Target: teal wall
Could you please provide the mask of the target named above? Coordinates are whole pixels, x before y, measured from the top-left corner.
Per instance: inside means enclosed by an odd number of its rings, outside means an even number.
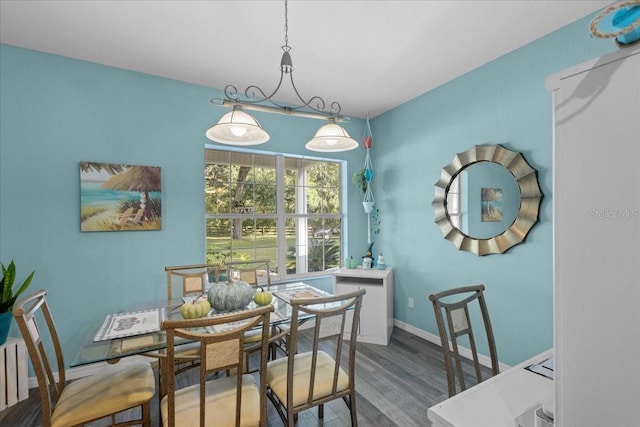
[[[213,89],[4,45],[0,47],[0,258],[5,264],[15,259],[19,278],[37,270],[31,289],[47,288],[69,363],[88,318],[118,310],[123,303],[165,296],[165,266],[196,263],[204,261],[203,148],[208,141],[203,132],[225,112],[208,101],[221,93]],[[372,156],[375,170],[374,191],[382,224],[373,252],[383,251],[387,264],[395,268],[395,319],[422,332],[437,333],[427,294],[449,287],[484,282],[501,361],[511,365],[552,346],[551,123],[551,100],[544,83],[547,75],[615,49],[614,42],[595,40],[588,36],[588,19],[584,19],[442,86],[374,119]],[[454,154],[483,143],[499,143],[521,152],[538,172],[544,197],[540,220],[524,243],[505,254],[481,257],[455,250],[433,222],[433,185]],[[163,228],[159,232],[80,233],[79,219],[79,161],[90,161],[149,165],[162,167]],[[321,123],[315,120],[256,113],[257,118],[272,136],[259,150],[307,155],[304,145]],[[366,219],[361,204],[362,196],[351,184],[350,176],[364,164],[364,149],[328,156],[348,161],[347,177],[349,230],[347,255],[360,256],[366,248]],[[361,139],[365,122],[356,118],[344,125],[354,138]],[[415,298],[415,309],[407,309],[407,297]],[[329,278],[319,282],[327,287]]]
[[[71,361],[87,319],[119,310],[123,303],[166,298],[166,265],[204,263],[204,145],[210,142],[203,133],[227,111],[211,104],[209,99],[222,94],[213,89],[4,45],[0,45],[0,259],[7,265],[12,258],[16,262],[19,279],[36,270],[30,290],[47,289],[65,351],[67,364]],[[89,233],[80,231],[80,202],[79,161],[119,163],[160,166],[162,170],[163,225],[160,231]],[[309,155],[304,147],[322,121],[256,113],[256,117],[271,133],[271,141],[258,147],[262,150]],[[364,151],[355,150],[335,157],[348,160],[349,176],[364,164]],[[365,122],[356,118],[344,126],[359,140]],[[359,230],[355,222],[348,240],[363,241],[367,229]],[[353,199],[347,208],[361,212],[360,201]],[[19,334],[14,324],[11,335]]]
[[[428,294],[449,288],[482,283],[487,287],[486,296],[496,339],[500,361],[512,365],[553,346],[552,239],[552,120],[551,96],[545,85],[547,77],[556,72],[617,49],[613,41],[590,38],[588,25],[592,17],[587,17],[460,77],[375,118],[372,124],[375,148],[373,158],[377,181],[374,190],[381,220],[381,232],[376,247],[384,253],[386,262],[395,268],[394,315],[396,319],[419,329],[436,334],[437,330]],[[536,169],[543,194],[539,223],[533,228],[524,243],[514,247],[504,254],[481,257],[461,251],[444,238],[434,219],[432,205],[435,184],[443,167],[450,163],[455,154],[469,149],[474,145],[496,143],[523,154],[528,163]],[[409,310],[407,301],[410,296],[415,299],[415,308]]]

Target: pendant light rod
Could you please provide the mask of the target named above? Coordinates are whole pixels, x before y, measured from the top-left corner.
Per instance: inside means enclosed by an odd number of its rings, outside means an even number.
[[[312,111],[300,110],[285,106],[271,106],[262,104],[258,104],[237,100],[214,98],[211,99],[211,103],[225,107],[232,108],[237,105],[241,106],[245,110],[251,110],[300,117],[324,120],[325,121],[332,117],[337,122],[341,122],[350,121],[349,117],[341,115],[333,115],[328,113],[324,113]]]

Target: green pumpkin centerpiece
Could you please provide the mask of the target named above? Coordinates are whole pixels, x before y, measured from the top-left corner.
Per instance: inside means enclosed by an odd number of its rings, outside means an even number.
[[[242,309],[252,301],[255,289],[245,281],[238,280],[240,281],[230,281],[226,283],[216,283],[208,290],[208,299],[214,309],[219,312],[224,312]]]

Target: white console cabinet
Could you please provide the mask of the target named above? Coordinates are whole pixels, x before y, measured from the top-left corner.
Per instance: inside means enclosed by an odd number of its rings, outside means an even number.
[[[334,294],[344,293],[359,289],[367,289],[363,299],[359,329],[357,341],[383,345],[388,345],[393,327],[393,270],[389,268],[384,270],[372,269],[363,269],[359,267],[355,269],[342,268],[334,272]]]

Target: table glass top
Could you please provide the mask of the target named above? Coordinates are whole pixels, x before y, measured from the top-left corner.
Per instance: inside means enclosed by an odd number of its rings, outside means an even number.
[[[132,336],[94,341],[96,335],[105,322],[106,315],[102,315],[98,318],[93,319],[89,322],[79,350],[70,365],[71,367],[106,361],[114,362],[123,357],[161,351],[166,348],[165,332],[159,331],[142,333]],[[270,317],[270,322],[273,327],[283,323],[291,322],[292,308],[288,302],[290,297],[301,297],[310,296],[309,292],[319,296],[326,296],[330,294],[301,282],[283,284],[275,284],[270,287],[264,287],[264,291],[269,291],[274,295],[271,304],[275,305]],[[166,300],[161,302],[150,302],[141,306],[131,307],[123,307],[122,313],[128,313],[134,311],[157,309],[163,310],[166,318],[175,319],[181,319],[180,308],[183,300],[175,300],[168,304]],[[245,309],[255,309],[256,304],[252,301]],[[182,339],[176,338],[177,344],[187,344],[188,342]],[[209,315],[221,314],[212,310]]]

